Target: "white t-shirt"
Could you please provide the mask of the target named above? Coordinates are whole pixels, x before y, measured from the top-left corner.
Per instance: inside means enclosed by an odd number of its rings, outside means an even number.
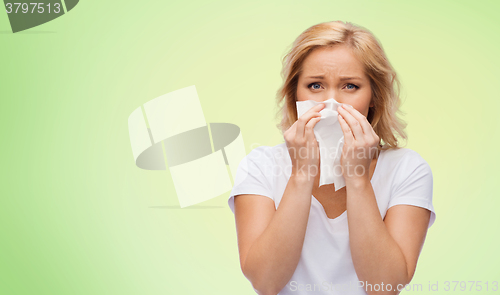
[[[280,291],[278,295],[301,294],[354,294],[367,295],[366,291],[361,287],[353,265],[349,244],[349,235],[346,210],[339,216],[333,219],[328,218],[322,204],[312,195],[311,206],[301,256],[294,273],[287,285]],[[431,215],[428,228],[434,223],[436,216],[432,203],[433,185],[433,178],[431,169],[427,162],[416,152],[407,148],[381,150],[371,181],[381,216],[385,217],[388,208],[400,204],[406,204],[425,208],[431,211]],[[240,162],[235,178],[235,183],[228,200],[229,209],[234,213],[234,196],[241,194],[255,194],[265,196],[274,200],[277,210],[291,174],[291,161],[285,142],[274,146],[261,146],[254,149]]]

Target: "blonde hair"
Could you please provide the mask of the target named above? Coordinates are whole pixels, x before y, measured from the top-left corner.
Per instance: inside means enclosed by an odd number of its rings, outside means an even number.
[[[407,124],[397,117],[396,113],[403,113],[399,108],[401,104],[400,93],[401,86],[396,73],[387,58],[382,47],[374,35],[369,30],[348,22],[333,21],[317,24],[307,29],[294,41],[290,50],[283,58],[281,75],[283,79],[283,84],[277,92],[276,98],[279,109],[276,116],[282,115],[281,122],[276,125],[283,134],[298,119],[296,107],[297,95],[297,85],[299,76],[302,71],[302,64],[306,57],[316,48],[337,45],[346,45],[364,66],[366,74],[369,78],[372,91],[372,101],[374,106],[369,108],[367,119],[376,133],[385,144],[379,144],[378,149],[401,148],[395,134],[406,140],[407,136],[404,130]],[[286,101],[279,107],[283,100]]]

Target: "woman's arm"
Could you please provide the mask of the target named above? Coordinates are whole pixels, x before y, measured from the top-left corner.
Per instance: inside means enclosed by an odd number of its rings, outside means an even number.
[[[315,178],[319,170],[319,147],[315,137],[313,128],[321,118],[320,112],[326,105],[318,104],[305,113],[283,134],[292,164],[291,174],[278,208],[274,213],[274,205],[270,200],[266,200],[267,204],[262,203],[261,198],[254,195],[239,196],[235,198],[235,214],[237,226],[241,265],[243,273],[251,282],[254,289],[262,294],[277,294],[289,281],[296,269],[302,249],[311,205],[312,191]]]
[[[364,289],[370,294],[398,294],[406,284],[410,282],[415,270],[419,254],[424,242],[430,218],[430,210],[413,206],[394,206],[389,208],[384,222],[380,214],[368,171],[373,156],[380,139],[375,132],[366,117],[353,108],[347,107],[338,107],[339,119],[345,138],[342,154],[341,162],[346,183],[348,222],[351,253],[355,270],[360,281],[364,283]],[[390,283],[391,291],[387,290]],[[359,175],[359,169],[364,172]]]
[[[365,180],[346,180],[347,203],[348,221],[351,253],[355,269],[358,276],[368,294],[398,294],[411,280],[415,271],[418,258],[424,242],[430,216],[430,211],[420,207],[401,205],[390,207],[384,220],[382,220],[371,183]],[[388,284],[392,287],[392,291],[388,291]]]
[[[260,294],[277,294],[288,283],[296,268],[299,260],[303,245],[311,203],[311,194],[314,182],[307,180],[307,176],[291,175],[277,210],[275,212],[274,203],[270,198],[254,195],[237,195],[234,200],[237,232],[241,266],[243,273],[252,284],[253,288]]]

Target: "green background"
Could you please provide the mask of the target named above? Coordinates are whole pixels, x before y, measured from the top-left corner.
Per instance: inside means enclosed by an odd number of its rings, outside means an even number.
[[[193,1],[82,1],[69,13],[46,24],[15,34],[11,32],[6,13],[0,13],[0,73],[2,177],[0,192],[0,294],[255,294],[239,267],[234,216],[226,204],[229,192],[196,206],[180,209],[169,171],[145,171],[134,165],[126,121],[131,112],[142,104],[168,92],[195,84],[207,122],[231,122],[241,127],[247,151],[260,145],[275,145],[283,142],[273,117],[276,110],[274,96],[281,82],[281,59],[295,38],[308,27],[321,22],[336,20],[348,21],[369,28],[380,41],[402,81],[405,119],[408,123],[408,147],[418,152],[432,167],[434,179],[434,204],[437,214],[436,223],[430,228],[412,283],[439,283],[440,293],[446,294],[443,281],[500,281],[498,165],[499,127],[497,115],[500,104],[498,81],[500,77],[500,22],[497,17],[499,1]]]

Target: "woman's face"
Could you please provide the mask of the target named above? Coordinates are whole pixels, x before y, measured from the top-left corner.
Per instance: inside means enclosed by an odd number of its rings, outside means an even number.
[[[346,46],[334,46],[332,47],[321,47],[314,50],[307,56],[302,65],[302,72],[299,76],[297,88],[297,101],[313,100],[319,102],[334,98],[337,102],[348,104],[352,106],[366,117],[370,107],[374,106],[371,101],[372,93],[369,79],[364,72],[363,65],[354,56]]]

